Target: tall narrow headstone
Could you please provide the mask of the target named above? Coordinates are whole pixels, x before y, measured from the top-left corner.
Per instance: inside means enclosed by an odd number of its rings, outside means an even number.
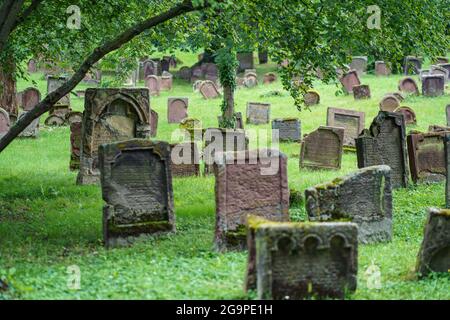
[[[145,84],[149,91],[151,96],[159,96],[161,87],[160,77],[153,75],[148,75],[145,79]]]

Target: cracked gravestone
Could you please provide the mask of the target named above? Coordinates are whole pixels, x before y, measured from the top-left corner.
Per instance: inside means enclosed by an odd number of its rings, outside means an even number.
[[[355,140],[364,128],[365,120],[365,113],[357,111],[344,109],[334,108],[329,107],[327,111],[327,126],[334,127],[340,127],[344,128],[344,146],[354,148],[355,146]]]

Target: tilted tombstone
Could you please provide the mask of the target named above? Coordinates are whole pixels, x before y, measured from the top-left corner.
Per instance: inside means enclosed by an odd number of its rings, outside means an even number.
[[[141,235],[150,235],[175,231],[175,221],[173,203],[172,181],[170,163],[170,145],[166,142],[137,139],[101,145],[99,149],[99,161],[100,165],[102,194],[105,204],[103,210],[103,231],[105,246],[112,247],[128,244]]]
[[[417,124],[416,115],[413,109],[410,108],[405,106],[403,106],[395,109],[394,112],[398,113],[402,113],[404,115],[405,123],[406,125],[411,124]]]
[[[358,253],[357,224],[346,222],[298,223],[285,223],[257,220],[253,217],[249,217],[248,245],[249,249],[246,282],[246,289],[257,289],[257,299],[274,300],[295,300],[309,298],[326,298],[343,299],[348,293],[356,290],[357,285]]]
[[[170,165],[171,167],[172,177],[176,177],[199,176],[200,174],[199,155],[197,147],[196,142],[186,142],[182,143],[170,144],[171,150]]]
[[[376,61],[375,64],[375,74],[378,76],[388,76],[391,74],[391,70],[389,66],[383,61]]]
[[[215,83],[209,80],[205,80],[200,84],[199,89],[200,92],[205,99],[214,99],[220,97],[220,93]]]
[[[350,68],[356,71],[358,74],[360,76],[366,73],[367,72],[367,68],[368,60],[366,56],[353,56],[350,64]]]
[[[268,52],[266,51],[262,51],[258,50],[258,58],[259,64],[266,64],[268,61]]]
[[[419,73],[422,68],[422,62],[421,58],[416,57],[412,56],[406,56],[404,60],[404,65],[403,69],[404,71],[404,75],[419,74]]]
[[[244,129],[244,124],[241,112],[237,112],[233,115],[235,115],[235,128],[233,129]],[[219,127],[221,126],[222,120],[223,119],[222,115],[219,115],[218,118]]]
[[[157,136],[158,122],[158,118],[159,118],[158,114],[155,110],[151,109],[150,112],[150,131],[151,137],[155,137]]]
[[[22,92],[21,106],[24,111],[29,111],[33,109],[40,101],[41,99],[41,95],[38,89],[29,87]]]
[[[430,74],[433,75],[443,75],[444,77],[445,82],[449,81],[450,71],[440,66],[433,65],[432,67],[431,65],[431,70]]]
[[[80,166],[81,143],[82,131],[82,122],[72,122],[70,125],[70,141],[71,149],[70,162],[69,167],[71,171],[79,170]]]
[[[152,75],[147,75],[145,79],[145,85],[148,89],[150,93],[150,95],[155,96],[159,96],[161,87],[160,79],[158,76]]]
[[[371,97],[371,93],[370,88],[368,85],[355,85],[353,88],[353,93],[355,100],[368,99],[372,98]]]
[[[40,118],[41,117],[34,119],[27,127],[26,129],[22,131],[19,135],[19,137],[32,138],[36,138],[39,136],[39,132],[40,126],[39,127]],[[24,112],[19,115],[17,121],[21,120],[26,114],[28,111],[26,112]]]
[[[256,125],[269,123],[270,119],[270,106],[272,106],[268,103],[250,102],[247,103],[246,114],[246,123],[249,124],[254,124]]]
[[[352,110],[341,109],[337,108],[333,108],[329,107],[327,111],[327,126],[334,127],[339,127],[344,128],[344,137],[343,146],[355,148],[355,140],[359,135],[363,131],[365,122],[365,113]]]
[[[150,118],[149,95],[148,89],[142,88],[88,88],[86,92],[84,113],[82,125],[82,151],[80,159],[80,170],[77,179],[77,184],[90,184],[99,182],[100,174],[98,164],[98,148],[101,144],[105,144],[137,138],[141,138],[145,139],[150,137]]]
[[[428,211],[428,216],[425,227],[423,240],[418,254],[416,270],[422,278],[427,276],[432,272],[448,274],[450,267],[450,214],[448,210],[442,209],[430,208]]]
[[[395,112],[393,111],[400,107],[400,101],[396,95],[392,94],[388,94],[383,97],[379,104],[380,110],[382,111]]]
[[[294,142],[300,141],[301,137],[301,124],[299,118],[284,118],[280,119],[276,119],[272,120],[272,129],[273,135],[272,142],[278,137],[279,141],[283,141]],[[275,134],[275,130],[278,130],[278,135]]]
[[[259,216],[274,221],[289,221],[289,190],[287,176],[287,159],[285,155],[276,150],[251,150],[253,151],[217,153],[214,168],[216,183],[215,187],[216,201],[216,215],[215,246],[218,251],[233,250],[241,250],[246,248],[246,234],[245,227],[248,214]]]
[[[300,167],[330,169],[340,169],[342,157],[344,136],[344,128],[336,127],[320,126],[318,129],[304,136],[301,146],[300,157]]]
[[[399,81],[399,83],[398,87],[399,91],[404,92],[411,94],[419,95],[419,90],[415,80],[413,78],[409,77],[405,77]]]
[[[437,182],[445,180],[446,174],[445,163],[444,140],[446,132],[436,132],[422,133],[414,132],[407,135],[407,143],[411,176],[414,183],[423,182]]]
[[[276,81],[277,79],[277,77],[275,73],[271,72],[265,74],[263,80],[263,84],[270,84]]]
[[[304,94],[303,98],[304,97],[305,104],[308,106],[316,105],[320,103],[320,93],[314,90],[309,90]]]
[[[344,88],[346,92],[346,93],[351,94],[353,93],[353,87],[361,84],[360,80],[356,71],[355,70],[351,70],[345,74],[339,79]]]
[[[390,241],[392,238],[392,200],[391,169],[385,165],[363,168],[344,177],[337,178],[333,181],[317,185],[305,190],[305,204],[308,217],[310,221],[337,221],[341,220],[350,221],[358,224],[358,238],[361,243],[369,243]]]
[[[188,117],[188,106],[189,102],[188,98],[168,98],[168,123],[179,123],[184,119]]]
[[[393,188],[402,187],[406,187],[408,183],[407,152],[406,147],[406,137],[404,117],[403,114],[397,113],[380,111],[373,121],[369,129],[365,129],[356,140],[358,167],[362,168],[377,165],[388,165],[391,169],[391,180]]]
[[[65,77],[48,76],[47,79],[47,94],[49,94],[54,91],[55,91],[64,84],[67,80],[67,78]],[[65,106],[69,107],[70,105],[70,94],[67,94],[54,104],[55,108],[57,106]]]
[[[246,69],[254,69],[253,54],[253,52],[240,52],[238,53],[237,54],[237,59],[239,63],[238,70],[238,72],[242,72]]]
[[[190,67],[184,66],[180,68],[177,74],[179,78],[180,78],[186,81],[190,81],[191,77],[191,69],[189,68]]]
[[[422,93],[424,96],[433,97],[440,96],[444,94],[445,86],[445,76],[443,75],[430,75],[422,77]]]
[[[160,90],[168,91],[172,90],[173,82],[173,76],[169,73],[165,71],[163,71],[162,75],[160,78]]]
[[[258,83],[257,74],[253,72],[248,72],[244,77],[244,85],[248,88],[252,88],[258,85]]]
[[[9,114],[2,108],[0,108],[0,140],[9,130],[11,125],[10,122]]]

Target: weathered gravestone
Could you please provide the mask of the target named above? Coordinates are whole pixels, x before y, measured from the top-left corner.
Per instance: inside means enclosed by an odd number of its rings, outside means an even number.
[[[146,60],[143,65],[144,71],[144,79],[148,78],[146,77],[152,75],[157,76],[161,74],[157,71],[159,70],[158,63],[157,61],[150,60]]]
[[[33,109],[40,101],[41,99],[41,95],[38,89],[29,87],[31,88],[29,88],[25,89],[22,93],[21,105],[23,110],[25,111],[29,111]]]
[[[353,56],[350,64],[350,68],[354,70],[358,73],[358,76],[361,76],[367,72],[367,68],[368,60],[366,56]]]
[[[203,71],[201,67],[201,65],[195,65],[191,67],[191,75],[190,82],[192,83],[203,78]]]
[[[361,84],[360,80],[356,71],[355,70],[351,70],[345,74],[341,77],[340,76],[340,81],[344,88],[346,93],[351,94],[353,93],[353,87]]]
[[[184,119],[188,117],[188,110],[187,112],[189,102],[188,98],[168,98],[168,123],[179,123]]]
[[[234,129],[244,129],[244,124],[241,112],[237,112],[234,114],[235,118],[235,122]],[[220,128],[223,120],[223,116],[221,115],[218,116],[218,122]]]
[[[256,125],[269,123],[270,117],[270,106],[272,106],[268,103],[250,102],[247,103],[246,114],[246,123],[248,124],[252,124]]]
[[[0,139],[8,132],[11,125],[9,115],[4,109],[0,108]]]
[[[158,114],[155,110],[151,109],[150,112],[150,132],[151,137],[155,137],[157,136],[158,122],[158,118],[159,118]]]
[[[160,78],[160,90],[169,91],[172,89],[173,83],[173,76],[169,72],[163,71],[163,72]]]
[[[410,77],[405,77],[399,81],[399,83],[398,87],[399,91],[408,93],[410,94],[419,95],[419,90],[417,85],[414,79]]]
[[[437,182],[445,180],[446,174],[445,163],[444,140],[446,132],[441,132],[419,133],[414,132],[409,134],[407,137],[407,143],[411,176],[414,183],[423,182]]]
[[[428,211],[428,216],[424,232],[424,236],[418,256],[416,270],[420,275],[422,277],[429,275],[430,272],[435,272],[448,274],[450,267],[450,210],[431,208]]]
[[[37,65],[36,60],[32,59],[30,59],[27,64],[27,71],[30,73],[36,73],[37,71]]]
[[[170,163],[172,175],[174,177],[179,177],[196,176],[200,175],[199,155],[197,147],[196,142],[189,142],[185,143],[170,144],[171,152]]]
[[[161,71],[162,73],[167,72],[169,72],[170,66],[170,58],[166,56],[162,58],[160,62],[161,66]]]
[[[299,118],[284,118],[280,119],[276,119],[272,120],[272,141],[276,140],[276,137],[278,137],[279,141],[284,141],[293,142],[300,141],[301,137],[301,124]],[[275,129],[278,130],[278,135],[276,133]]]
[[[344,128],[344,139],[343,146],[354,148],[355,146],[355,139],[357,138],[364,128],[365,120],[365,113],[352,110],[341,109],[337,108],[328,108],[327,113],[327,126],[334,127],[339,127]]]
[[[180,78],[186,81],[190,81],[192,75],[191,73],[191,69],[189,67],[185,66],[184,66],[180,68],[177,74],[179,78]]]
[[[447,63],[441,63],[437,64],[437,68],[438,67],[442,68],[448,71],[449,77],[450,75],[450,63],[446,62]]]
[[[253,88],[253,87],[257,86],[258,82],[257,78],[257,74],[254,72],[246,72],[246,73],[244,77],[244,83],[245,87],[249,88]]]
[[[48,76],[47,79],[47,94],[48,94],[56,90],[64,84],[67,80],[67,78],[65,77]],[[54,104],[54,107],[61,106],[69,108],[70,106],[70,94],[67,94]]]
[[[365,129],[356,140],[357,157],[358,161],[358,167],[362,168],[377,165],[388,165],[391,169],[391,179],[393,188],[402,187],[406,187],[408,183],[408,177],[407,158],[405,124],[403,114],[380,111],[373,121],[369,129]]]
[[[253,54],[253,52],[240,52],[238,53],[237,54],[237,59],[239,63],[238,70],[238,72],[242,72],[247,69],[254,69]]]
[[[389,66],[383,61],[376,61],[375,64],[375,74],[378,76],[387,76],[391,74],[391,70]]]
[[[77,122],[73,121],[75,122],[70,123],[70,141],[71,149],[70,162],[69,167],[71,171],[78,170],[80,167],[81,142],[82,132],[82,122]]]
[[[309,106],[316,105],[320,103],[320,93],[315,90],[308,90],[304,95],[303,97],[306,105]]]
[[[395,112],[393,111],[400,107],[400,103],[401,103],[397,96],[393,94],[386,94],[382,99],[379,104],[380,110],[382,111]]]
[[[216,83],[219,77],[218,75],[219,73],[218,69],[216,64],[212,63],[205,63],[200,67],[202,67],[202,71],[205,79],[213,82]]]
[[[99,159],[101,175],[101,183],[103,199],[106,203],[103,209],[103,230],[105,245],[109,247],[128,244],[135,238],[145,234],[154,234],[175,231],[175,219],[173,209],[173,200],[172,181],[170,163],[170,147],[168,143],[159,141],[151,141],[139,139],[100,145],[99,150]]]
[[[216,182],[215,186],[216,202],[216,214],[215,247],[220,251],[246,248],[246,230],[247,216],[250,214],[262,217],[274,221],[289,221],[289,192],[287,176],[287,157],[277,150],[251,150],[253,151],[217,153],[214,168]]]
[[[46,126],[61,126],[65,125],[65,119],[60,116],[53,114],[46,118],[44,122]]]
[[[264,221],[249,216],[248,246],[249,250],[246,281],[246,289],[257,289],[257,299],[295,300],[309,298],[328,298],[343,299],[347,293],[355,291],[357,286],[358,250],[358,228],[356,224],[344,222],[300,223],[284,223]]]
[[[405,75],[418,74],[422,68],[422,62],[421,58],[416,57],[412,56],[406,56],[404,60],[404,68],[403,66],[404,73]]]
[[[371,97],[371,93],[370,88],[368,85],[355,85],[353,88],[353,93],[355,100],[368,99],[372,98]]]
[[[202,81],[199,87],[199,90],[202,95],[205,99],[214,99],[220,97],[220,93],[215,83],[209,80]]]
[[[316,130],[304,136],[301,146],[300,157],[300,167],[331,169],[340,169],[343,149],[344,133],[344,128],[334,127],[329,127],[321,126]]]
[[[405,106],[403,106],[395,109],[394,112],[403,114],[404,115],[405,123],[406,125],[411,124],[415,124],[417,123],[415,111],[410,108]]]
[[[432,68],[431,69],[430,74],[433,75],[442,75],[444,76],[444,80],[445,82],[449,81],[449,76],[450,71],[445,68],[438,65],[434,65],[430,67]]]
[[[374,166],[361,169],[344,177],[338,178],[331,182],[318,185],[305,190],[305,196],[306,210],[310,221],[330,221],[347,220],[358,224],[358,238],[361,243],[369,243],[390,241],[392,237],[392,201],[391,170],[388,166],[382,165],[380,166]]]
[[[28,125],[26,129],[19,134],[19,137],[32,138],[37,138],[39,135],[39,131],[40,125],[39,127],[40,117],[33,120],[30,125]],[[17,120],[17,121],[23,118],[27,113],[28,112],[22,112],[19,116]]]
[[[439,96],[444,94],[445,83],[445,79],[444,75],[428,75],[422,77],[422,94],[425,96],[434,97]]]
[[[149,95],[148,89],[142,88],[90,88],[86,90],[85,104],[85,108],[82,125],[82,151],[80,159],[80,169],[77,180],[77,184],[90,184],[99,182],[100,173],[98,167],[98,148],[100,144],[105,144],[137,138],[146,138],[150,137],[150,118]]]
[[[185,134],[185,138],[189,140],[190,141],[200,140],[202,139],[197,137],[199,136],[200,138],[203,131],[202,130],[202,123],[199,119],[195,118],[185,118],[180,122],[179,127],[181,129],[186,131]]]
[[[73,111],[68,114],[67,114],[65,119],[68,124],[70,124],[74,122],[82,122],[83,114],[80,112]]]
[[[145,79],[145,85],[148,89],[150,93],[150,95],[155,96],[159,96],[161,87],[160,77],[153,75],[147,75]]]

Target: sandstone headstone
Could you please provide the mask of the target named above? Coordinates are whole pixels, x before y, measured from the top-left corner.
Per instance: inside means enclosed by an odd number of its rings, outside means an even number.
[[[205,99],[214,99],[220,97],[220,94],[218,89],[214,82],[213,82],[209,80],[204,80],[200,85],[199,90],[202,95]]]
[[[19,134],[19,137],[32,138],[37,138],[39,135],[39,126],[40,118],[36,118],[38,119],[34,119],[28,127],[23,131]],[[27,112],[24,112],[20,114],[17,120],[19,120],[23,118]]]
[[[71,152],[69,168],[72,171],[78,170],[80,167],[81,144],[82,130],[82,122],[77,122],[73,121],[75,122],[70,123],[70,136]]]
[[[403,67],[404,73],[405,75],[418,74],[422,68],[422,62],[421,58],[416,57],[412,56],[406,56],[404,62],[404,69]]]
[[[375,74],[378,76],[388,76],[391,74],[391,70],[389,66],[383,61],[376,61],[375,64]]]
[[[340,169],[343,149],[344,133],[344,128],[321,126],[316,130],[304,136],[301,146],[300,159],[300,167],[331,169]]]
[[[379,105],[381,111],[384,111],[395,112],[393,111],[400,107],[400,101],[396,95],[392,94],[387,94],[389,95],[384,96]]]
[[[254,69],[253,54],[253,52],[241,52],[237,53],[237,59],[239,63],[238,70],[238,72],[241,72],[245,70],[246,69]]]
[[[109,247],[128,244],[135,238],[145,234],[149,235],[175,231],[175,220],[173,206],[173,200],[172,181],[170,163],[170,145],[165,142],[136,139],[101,145],[99,149],[99,157],[101,176],[101,183],[103,199],[106,203],[103,209],[103,229],[105,245]]]
[[[365,120],[365,113],[352,110],[341,109],[337,108],[328,108],[327,113],[327,126],[334,127],[339,127],[344,128],[344,138],[343,145],[347,147],[355,147],[355,139],[357,138],[364,128]]]
[[[444,75],[430,75],[422,77],[422,94],[425,96],[434,97],[439,96],[444,94],[445,84],[445,79]]]
[[[405,106],[403,106],[395,109],[394,112],[398,113],[402,113],[404,115],[405,123],[406,125],[411,124],[415,124],[417,123],[416,116],[415,112],[410,108]]]
[[[8,132],[11,125],[9,115],[4,109],[0,108],[0,139]]]
[[[367,85],[355,85],[353,88],[353,93],[355,100],[368,99],[372,98],[371,97],[370,87]]]
[[[184,143],[170,144],[171,150],[171,154],[170,163],[172,175],[174,177],[179,177],[196,176],[200,175],[199,155],[197,147],[196,142],[186,142]]]
[[[47,94],[48,94],[56,90],[64,84],[67,80],[67,78],[65,77],[48,76],[47,79]],[[67,94],[67,95],[60,99],[54,106],[70,106],[70,94]]]
[[[168,98],[168,123],[179,123],[184,119],[188,117],[188,106],[189,102],[188,98]]]
[[[419,90],[417,85],[414,79],[410,77],[407,77],[400,80],[398,88],[400,91],[405,92],[411,94],[419,95]]]
[[[249,124],[254,124],[256,125],[269,123],[270,117],[270,104],[266,103],[253,102],[249,102],[247,103],[246,114],[246,123]]]
[[[278,135],[279,141],[283,141],[294,142],[300,141],[301,137],[301,127],[300,120],[296,118],[284,118],[280,119],[276,119],[272,120],[273,142],[276,137],[274,130],[278,130]]]
[[[158,76],[152,75],[147,75],[145,79],[145,85],[148,89],[150,93],[150,95],[155,96],[159,96],[161,87],[160,79]]]
[[[403,114],[397,113],[380,111],[373,121],[369,129],[365,129],[356,140],[358,167],[362,168],[377,165],[388,165],[391,169],[391,180],[393,188],[402,187],[406,187],[408,183],[408,175],[405,125]]]
[[[344,88],[346,93],[350,94],[353,93],[353,87],[361,84],[360,80],[356,71],[354,70],[350,70],[349,72],[343,75],[340,79],[340,81]]]
[[[350,64],[350,68],[356,71],[358,74],[360,76],[366,73],[367,72],[367,68],[368,60],[366,56],[354,56],[356,57],[352,57],[352,60]]]
[[[314,90],[308,90],[304,95],[304,100],[306,105],[309,106],[316,105],[320,103],[320,93]]]
[[[195,65],[191,67],[191,75],[190,82],[192,83],[203,78],[203,71],[201,67],[201,65]]]
[[[25,89],[22,93],[21,105],[23,110],[25,111],[29,111],[33,109],[40,101],[41,100],[41,96],[39,90],[35,88],[29,88]]]
[[[65,119],[68,124],[70,124],[74,122],[79,122],[81,123],[83,118],[83,114],[81,112],[77,112],[76,111],[72,112],[69,112],[71,113],[67,114]]]
[[[277,77],[275,73],[271,72],[265,74],[263,80],[263,84],[270,84],[276,81],[277,79]]]
[[[160,79],[160,90],[167,91],[168,91],[172,90],[173,82],[173,76],[169,73],[165,71],[164,70]]]

